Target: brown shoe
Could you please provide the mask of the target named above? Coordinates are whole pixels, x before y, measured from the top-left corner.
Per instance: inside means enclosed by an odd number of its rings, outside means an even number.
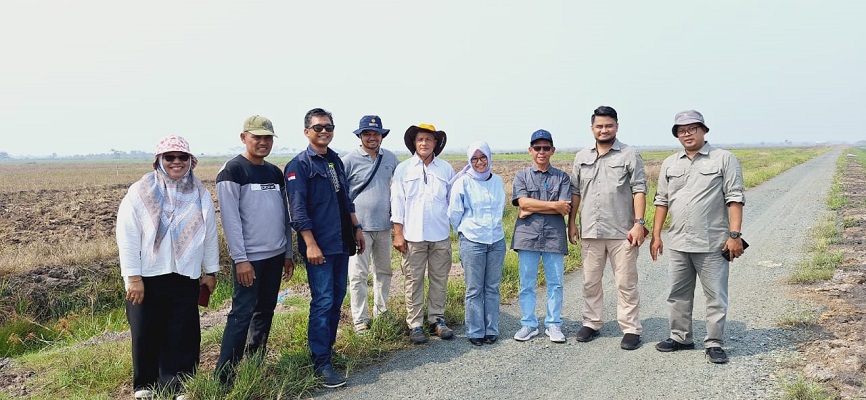
[[[411,343],[416,344],[422,344],[427,342],[427,338],[421,327],[416,327],[411,329],[409,336]]]
[[[445,340],[449,340],[453,338],[453,330],[448,327],[445,322],[442,318],[437,318],[435,323],[430,323],[430,331],[437,336]]]

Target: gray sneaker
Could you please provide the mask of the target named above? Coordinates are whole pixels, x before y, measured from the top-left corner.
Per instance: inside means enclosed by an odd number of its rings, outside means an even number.
[[[526,341],[538,335],[540,333],[536,327],[522,326],[521,329],[516,332],[513,338],[518,341]]]
[[[549,338],[551,342],[558,343],[565,343],[566,341],[565,335],[562,332],[558,326],[554,325],[549,325],[546,329],[546,334]]]

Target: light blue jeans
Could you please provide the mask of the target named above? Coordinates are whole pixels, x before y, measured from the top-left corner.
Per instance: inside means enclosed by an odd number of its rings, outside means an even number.
[[[539,261],[542,261],[545,274],[547,290],[547,308],[545,320],[545,326],[554,325],[561,326],[561,313],[563,294],[562,282],[564,270],[564,254],[545,252],[518,250],[520,283],[519,301],[522,313],[521,325],[535,328],[539,325],[535,314],[536,302],[536,287]]]
[[[459,233],[459,255],[463,266],[466,287],[465,298],[465,326],[467,338],[482,338],[487,335],[498,335],[500,296],[500,286],[506,249],[504,238],[492,244],[487,244],[470,241]]]

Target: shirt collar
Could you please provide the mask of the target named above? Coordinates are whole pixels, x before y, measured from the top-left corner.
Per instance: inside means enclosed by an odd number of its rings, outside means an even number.
[[[708,141],[704,141],[704,145],[697,153],[697,154],[701,154],[705,156],[708,156],[710,152],[713,148]],[[688,157],[687,156],[686,151],[683,149],[678,152],[678,158]]]
[[[316,151],[312,146],[313,145],[308,145],[307,149],[305,151],[306,154],[311,157],[316,156],[323,157],[326,155],[325,154],[321,154]],[[338,154],[337,153],[333,151],[329,146],[326,150],[326,154],[332,155],[336,156]]]
[[[363,148],[362,146],[357,146],[356,150],[358,154],[364,157],[371,157]],[[380,145],[380,147],[378,150],[378,156],[380,156],[384,154],[383,150]]]
[[[412,160],[414,160],[413,166],[416,166],[420,164],[423,164],[423,161],[415,154],[412,155]],[[438,166],[444,161],[441,161],[438,157],[434,155],[432,162],[431,160],[431,165],[435,165]],[[381,147],[380,150],[380,155],[382,154],[381,151]]]

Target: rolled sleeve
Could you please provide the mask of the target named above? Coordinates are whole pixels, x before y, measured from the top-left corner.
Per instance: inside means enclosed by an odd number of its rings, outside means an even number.
[[[647,190],[645,170],[643,161],[638,151],[635,150],[634,155],[635,155],[632,167],[630,185],[632,194],[641,193],[646,193]]]
[[[745,204],[744,185],[744,180],[741,167],[736,157],[731,154],[727,154],[723,165],[725,178],[724,185],[725,191],[724,195],[726,205],[735,202]]]
[[[523,170],[518,172],[515,176],[513,183],[513,188],[512,205],[519,206],[518,199],[530,197],[527,187],[526,182],[525,170]]]
[[[653,204],[656,206],[668,207],[668,182],[666,176],[668,167],[666,160],[660,169],[658,179],[656,191]]]

